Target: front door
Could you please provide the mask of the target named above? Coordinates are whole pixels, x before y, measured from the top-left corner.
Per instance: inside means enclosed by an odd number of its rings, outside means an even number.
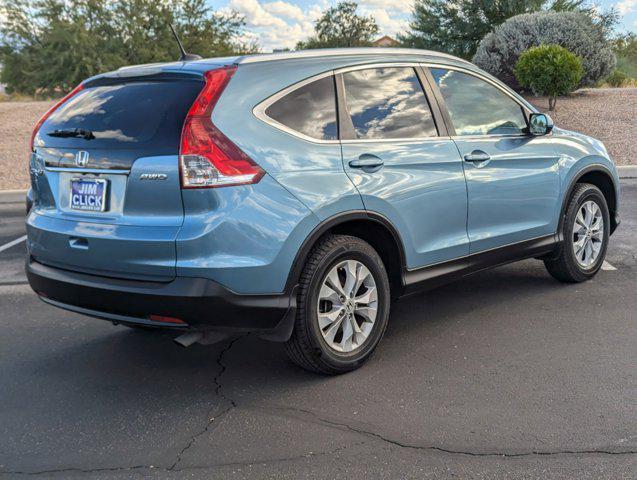
[[[454,139],[464,163],[468,193],[468,218],[467,227],[472,254],[554,234],[557,227],[554,223],[555,212],[559,205],[560,182],[558,164],[559,158],[551,144],[551,137],[534,137],[527,133],[527,116],[523,106],[507,93],[493,84],[476,76],[451,69],[430,68],[433,79],[438,87],[455,133]]]
[[[367,67],[346,72],[337,77],[341,109],[341,133],[344,168],[361,195],[366,209],[384,216],[396,227],[401,236],[405,250],[407,268],[412,269],[466,256],[470,252],[466,229],[467,196],[463,165],[454,142],[448,137],[439,137],[431,107],[420,80],[418,67],[400,66],[396,67]]]

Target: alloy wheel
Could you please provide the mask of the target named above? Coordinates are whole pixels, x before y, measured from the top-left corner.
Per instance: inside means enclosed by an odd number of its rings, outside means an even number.
[[[572,245],[576,260],[579,265],[584,268],[588,268],[595,264],[602,249],[604,238],[604,223],[602,211],[598,204],[590,200],[583,203],[580,207],[574,221]]]
[[[317,303],[318,322],[320,330],[324,340],[331,349],[343,353],[350,353],[360,348],[365,343],[373,329],[376,320],[378,308],[378,295],[376,282],[370,270],[362,263],[356,260],[344,260],[332,267],[322,281]]]

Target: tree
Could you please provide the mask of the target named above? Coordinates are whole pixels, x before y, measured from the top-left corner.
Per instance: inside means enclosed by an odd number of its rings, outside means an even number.
[[[378,26],[373,18],[357,15],[356,11],[358,6],[356,2],[343,1],[325,11],[315,24],[315,36],[297,44],[296,49],[326,48],[335,47],[346,47],[369,46],[379,30]]]
[[[598,15],[593,7],[588,7],[586,0],[419,0],[415,0],[408,34],[398,36],[402,44],[409,47],[430,49],[449,53],[469,60],[475,53],[478,45],[484,36],[508,19],[519,14],[535,12],[545,9],[551,9],[557,11],[583,11],[590,15]],[[607,21],[617,20],[612,13]]]
[[[584,86],[593,85],[610,74],[616,65],[612,42],[606,38],[608,34],[607,28],[602,24],[593,20],[590,16],[580,12],[539,12],[537,13],[519,15],[508,20],[486,36],[480,43],[473,61],[476,65],[502,80],[513,88],[520,88],[513,71],[521,54],[530,48],[546,44],[560,45],[582,58],[584,73],[579,85]]]
[[[615,39],[613,43],[614,49],[617,59],[617,68],[623,71],[632,77],[637,78],[637,33],[631,32]]]
[[[174,23],[187,50],[207,57],[221,56],[255,50],[255,45],[247,44],[241,40],[244,19],[235,13],[221,15],[209,8],[204,0],[128,0],[124,3],[99,0],[0,0],[0,13],[5,19],[0,28],[0,61],[3,65],[0,81],[7,84],[7,91],[29,94],[58,95],[69,90],[83,79],[101,72],[117,69],[123,65],[177,60],[179,51],[167,24]]]
[[[565,95],[573,91],[578,85],[583,75],[582,59],[559,45],[544,45],[536,47],[532,47],[521,55],[515,67],[515,75],[519,83],[523,86],[529,88],[536,94],[548,95],[549,99],[549,111],[554,110],[558,95]]]

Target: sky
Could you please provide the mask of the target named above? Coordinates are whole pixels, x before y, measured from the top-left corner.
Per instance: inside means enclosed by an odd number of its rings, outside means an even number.
[[[313,33],[314,22],[325,9],[336,4],[338,0],[208,0],[216,10],[228,9],[237,11],[244,15],[247,21],[246,30],[251,38],[257,39],[263,52],[268,52],[275,48],[293,48],[298,41],[306,38]],[[385,35],[394,36],[407,28],[413,0],[359,0],[359,12],[374,17],[380,28],[380,36]],[[637,31],[637,0],[598,0],[591,3],[604,10],[614,6],[622,16],[620,31]]]

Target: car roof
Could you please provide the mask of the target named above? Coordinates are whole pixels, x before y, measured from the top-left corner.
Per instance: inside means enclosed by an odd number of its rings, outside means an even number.
[[[184,71],[203,72],[212,68],[229,65],[242,65],[275,62],[298,61],[306,60],[312,62],[324,60],[341,63],[350,59],[365,62],[377,60],[382,61],[411,61],[438,62],[448,64],[453,64],[475,69],[474,65],[463,59],[444,53],[428,50],[403,48],[362,47],[360,48],[341,48],[317,49],[246,55],[240,56],[216,57],[185,61],[177,61],[165,63],[155,63],[122,67],[116,71],[100,75],[115,76],[146,74],[156,71]]]
[[[340,48],[318,49],[279,52],[264,54],[254,54],[241,56],[234,58],[234,63],[242,64],[287,60],[309,59],[318,57],[323,58],[352,56],[387,57],[385,56],[433,57],[443,59],[449,59],[465,63],[469,62],[445,53],[427,50],[404,48],[360,47],[362,48]]]

